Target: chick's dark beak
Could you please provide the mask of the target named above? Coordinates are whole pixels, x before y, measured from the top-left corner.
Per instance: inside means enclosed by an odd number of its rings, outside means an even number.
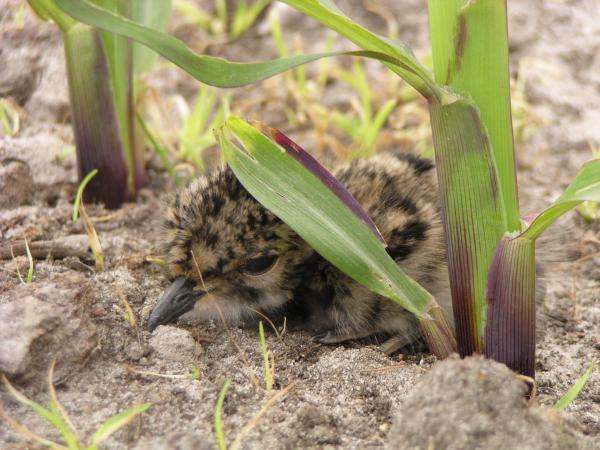
[[[194,284],[187,278],[181,277],[174,280],[161,297],[154,308],[148,320],[148,329],[152,331],[161,324],[165,324],[173,321],[188,311],[192,310],[197,300],[204,296],[205,292],[194,290]]]

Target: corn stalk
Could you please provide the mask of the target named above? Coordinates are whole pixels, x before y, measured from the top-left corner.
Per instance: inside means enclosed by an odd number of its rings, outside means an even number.
[[[150,68],[155,57],[149,50],[120,36],[100,31],[88,25],[76,21],[60,10],[54,0],[28,0],[29,4],[42,19],[54,21],[62,32],[77,156],[78,182],[94,169],[98,169],[98,175],[93,179],[84,195],[86,202],[100,202],[111,208],[117,208],[126,200],[135,198],[144,181],[143,141],[135,119],[137,83],[135,76]],[[153,1],[95,0],[98,4],[131,17],[136,17],[153,26],[165,27],[171,1]]]
[[[473,108],[471,117],[450,113],[446,119],[436,113],[438,106],[432,105],[431,116],[447,241],[450,279],[460,353],[463,357],[474,352],[483,353],[483,338],[487,316],[486,288],[488,273],[496,247],[505,232],[520,230],[511,116],[508,63],[508,41],[506,23],[506,3],[502,0],[429,0],[430,31],[436,82],[452,87],[463,97],[470,97],[477,108]],[[476,146],[466,141],[464,132],[479,121],[481,137],[485,142],[485,151],[479,152]],[[436,133],[436,129],[457,121],[456,126],[451,132]],[[457,144],[448,146],[449,133],[458,135]],[[522,277],[535,277],[535,270],[530,273],[523,273]],[[471,159],[480,161],[480,166],[470,165]],[[456,163],[449,154],[461,159]],[[467,153],[462,151],[463,144],[468,147]]]

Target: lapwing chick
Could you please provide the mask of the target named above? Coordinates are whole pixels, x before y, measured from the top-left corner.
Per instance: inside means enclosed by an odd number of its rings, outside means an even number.
[[[183,316],[188,322],[197,323],[224,319],[231,324],[256,322],[263,315],[275,320],[285,318],[293,327],[311,332],[319,342],[331,344],[359,338],[387,336],[382,348],[388,354],[420,338],[417,324],[411,314],[392,301],[371,292],[326,261],[288,226],[254,199],[239,182],[230,169],[224,168],[196,180],[175,196],[166,216],[162,248],[172,283],[159,300],[150,316],[148,324],[150,330]],[[443,232],[439,211],[435,170],[431,161],[410,154],[380,154],[372,158],[339,165],[331,171],[358,201],[375,222],[387,244],[388,253],[406,273],[432,293],[451,319],[450,299]]]

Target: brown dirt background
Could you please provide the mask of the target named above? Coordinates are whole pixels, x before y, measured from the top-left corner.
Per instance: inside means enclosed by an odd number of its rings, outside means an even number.
[[[142,325],[166,283],[159,269],[145,260],[157,243],[163,202],[174,187],[155,156],[148,155],[148,186],[141,191],[139,201],[112,212],[93,205],[89,209],[105,251],[107,270],[97,274],[89,257],[37,260],[33,284],[22,286],[15,269],[27,270],[26,258],[0,260],[0,361],[13,365],[15,382],[29,397],[46,402],[45,375],[52,353],[58,356],[56,384],[59,397],[82,437],[90,436],[103,420],[130,406],[150,400],[154,406],[107,442],[106,448],[216,448],[212,427],[215,401],[225,379],[232,379],[223,414],[224,431],[229,444],[265,402],[262,357],[256,330],[233,329],[230,336],[218,324],[201,329],[161,327],[152,336]],[[529,106],[528,118],[538,124],[517,147],[522,214],[538,211],[561,192],[600,143],[600,6],[594,0],[508,1],[512,75],[520,81]],[[435,365],[435,358],[422,353],[385,356],[374,347],[357,343],[330,348],[313,343],[307,334],[288,332],[280,340],[272,333],[267,339],[276,361],[275,389],[296,383],[287,397],[271,406],[255,428],[244,437],[242,448],[331,448],[356,449],[384,447],[395,416],[419,405],[408,397],[417,382]],[[27,164],[1,196],[12,199],[0,209],[0,245],[27,237],[28,241],[49,240],[85,233],[80,222],[72,224],[70,216],[76,183],[73,154],[61,158],[65,148],[73,144],[61,39],[56,27],[38,22],[27,10],[23,29],[13,24],[18,1],[0,0],[0,97],[10,95],[22,105],[22,130],[14,137],[0,136],[0,160],[18,158]],[[538,405],[552,405],[592,363],[600,361],[600,238],[598,221],[587,225],[579,215],[571,214],[557,233],[581,249],[583,259],[553,267],[546,275],[547,296],[539,312],[537,358]],[[287,128],[282,108],[288,101],[278,80],[268,80],[260,86],[233,90],[234,101],[247,102],[246,116],[286,129],[307,148],[320,140],[309,127]],[[575,428],[580,444],[600,448],[600,376],[596,370],[581,394],[559,419]],[[428,35],[425,2],[415,0],[379,2],[398,26],[400,38],[414,48],[419,56],[427,55]],[[204,50],[241,61],[277,57],[264,20],[240,40],[228,46],[213,43]],[[279,7],[287,40],[301,34],[306,51],[321,51],[327,33],[317,23]],[[161,62],[148,81],[162,95],[180,94],[190,101],[197,92],[198,84],[171,66]],[[41,435],[57,438],[46,423],[1,391],[0,400],[10,414]],[[385,30],[386,20],[364,9],[365,3],[357,0],[337,2],[349,15],[377,31]],[[174,14],[169,30],[201,51],[207,38]],[[331,108],[347,107],[349,94],[342,84],[334,84],[320,101]],[[29,448],[24,442],[0,421],[0,448]],[[124,295],[138,319],[135,327],[123,319]],[[368,74],[375,83],[384,76],[382,66],[367,63]],[[176,376],[171,378],[130,373],[127,368]],[[199,380],[184,377],[195,365],[200,371]],[[2,163],[0,178],[9,179],[8,164]],[[352,48],[340,38],[335,46]],[[540,442],[539,448],[558,448]]]

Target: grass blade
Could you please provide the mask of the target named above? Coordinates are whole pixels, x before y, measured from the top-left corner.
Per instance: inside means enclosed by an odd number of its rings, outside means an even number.
[[[98,271],[104,271],[104,257],[102,248],[96,231],[91,220],[88,215],[83,203],[80,203],[79,210],[88,238],[89,245],[92,251],[95,261],[95,266]]]
[[[269,353],[267,347],[266,339],[263,325],[262,321],[259,321],[259,334],[264,366],[266,391],[269,395],[273,385],[273,373],[271,364],[269,360]]]
[[[60,402],[59,402],[55,388],[53,384],[54,370],[56,361],[53,357],[49,367],[47,380],[49,397],[50,397],[49,406],[52,411],[58,413],[64,423],[64,430],[60,431],[70,448],[77,448],[78,439],[75,433],[75,428],[68,414]]]
[[[600,202],[600,160],[592,160],[584,165],[575,178],[563,193],[551,206],[535,217],[529,226],[523,233],[523,237],[534,240],[538,237],[562,215],[577,206],[584,201]]]
[[[553,406],[554,410],[560,411],[564,410],[581,392],[585,386],[594,369],[594,364],[591,364],[587,371],[584,374]]]
[[[20,127],[20,120],[18,106],[11,100],[7,98],[0,98],[0,123],[2,126],[0,130],[0,137],[5,136],[14,136],[19,133]]]
[[[217,402],[214,415],[214,424],[215,434],[219,450],[227,450],[226,442],[225,437],[222,426],[222,412],[224,400],[228,389],[231,383],[231,380],[227,379],[223,387],[220,392]]]
[[[15,388],[10,383],[6,377],[2,374],[1,379],[8,392],[20,403],[31,408],[35,413],[44,419],[60,433],[67,444],[69,449],[76,450],[78,449],[77,440],[72,431],[62,418],[59,412],[55,409],[47,409],[41,405],[34,401],[29,399],[22,394]]]
[[[29,266],[28,268],[26,280],[26,284],[28,284],[32,283],[33,279],[34,267],[34,263],[32,255],[27,239],[24,236],[24,240],[27,258]]]
[[[326,26],[334,30],[367,51],[373,51],[383,53],[401,61],[401,65],[383,63],[404,79],[419,92],[427,98],[436,98],[440,100],[443,96],[442,89],[434,82],[430,73],[418,62],[409,48],[403,44],[391,41],[375,34],[350,19],[330,0],[281,0],[285,3],[301,12],[314,18]]]
[[[0,416],[15,433],[19,434],[27,439],[37,443],[53,450],[70,450],[69,448],[54,442],[46,439],[32,432],[26,427],[22,424],[17,421],[8,414],[0,402]]]
[[[73,208],[72,218],[73,222],[77,222],[79,208],[81,201],[83,193],[87,185],[94,176],[99,172],[96,168],[88,173],[80,183],[77,191]]]
[[[128,424],[138,415],[142,413],[151,407],[153,403],[145,403],[128,409],[111,417],[103,423],[99,427],[92,437],[90,447],[95,448],[114,433]]]
[[[238,4],[238,8],[235,12],[231,25],[230,33],[231,39],[236,39],[242,35],[247,30],[251,27],[261,13],[272,0],[255,0],[249,6],[243,2]]]

